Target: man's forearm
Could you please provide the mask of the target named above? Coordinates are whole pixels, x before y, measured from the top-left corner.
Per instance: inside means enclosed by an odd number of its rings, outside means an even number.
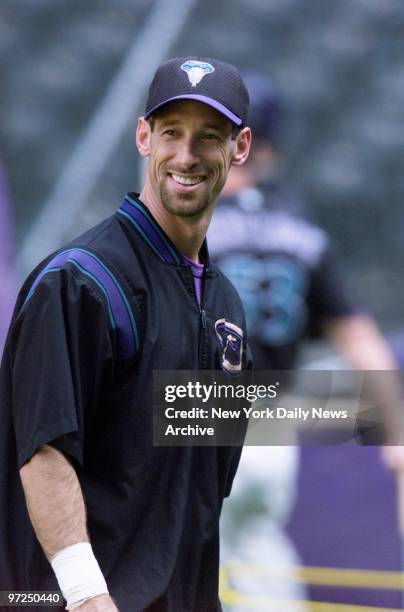
[[[60,555],[54,559],[55,555],[76,544],[89,542],[86,525],[86,510],[80,485],[74,468],[62,453],[52,447],[45,445],[39,449],[31,459],[21,468],[20,473],[26,499],[29,515],[37,537],[49,561],[55,563]],[[95,559],[93,563],[90,558],[90,568],[85,564],[85,571],[91,568],[88,581],[81,573],[82,563],[77,568],[79,583],[84,577],[84,589],[82,596],[77,595],[77,588],[73,588],[76,596],[72,600],[74,605],[70,606],[69,588],[64,595],[68,602],[68,609],[77,606],[81,610],[91,612],[117,612],[116,606],[108,594],[104,580]],[[94,564],[96,564],[95,579],[94,584]],[[75,586],[77,579],[73,579]]]
[[[375,407],[385,427],[389,444],[399,444],[402,421],[402,388],[398,368],[393,355],[387,343],[373,319],[366,315],[357,315],[329,321],[325,328],[326,333],[335,346],[355,368],[365,371],[362,390],[363,399],[367,400],[371,407]],[[365,411],[364,419],[370,421],[377,417],[377,413],[366,416],[367,407]]]
[[[37,537],[49,561],[60,550],[76,543],[89,541],[86,525],[86,515],[85,506],[79,482],[74,468],[62,453],[52,447],[45,445],[39,449],[31,459],[21,468],[20,473],[26,499],[29,515]]]

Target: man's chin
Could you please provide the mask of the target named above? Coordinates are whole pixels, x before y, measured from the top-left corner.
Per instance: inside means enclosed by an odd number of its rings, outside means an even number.
[[[207,198],[196,197],[195,194],[189,194],[184,193],[180,194],[161,194],[161,200],[165,209],[172,214],[183,217],[187,217],[200,216],[209,206],[209,202]]]

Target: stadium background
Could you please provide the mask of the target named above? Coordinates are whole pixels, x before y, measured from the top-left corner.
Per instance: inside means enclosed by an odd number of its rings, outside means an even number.
[[[404,231],[404,176],[402,169],[404,146],[404,6],[401,0],[214,0],[173,2],[137,0],[86,0],[2,0],[0,7],[0,148],[6,173],[15,232],[19,277],[50,250],[114,211],[125,191],[138,187],[142,169],[135,151],[133,136],[136,116],[141,113],[147,79],[122,89],[121,104],[105,113],[108,118],[90,142],[84,140],[91,121],[99,115],[131,49],[131,71],[148,76],[164,57],[179,55],[217,56],[244,69],[255,68],[274,77],[284,94],[287,116],[281,137],[292,181],[305,191],[310,214],[337,240],[345,266],[348,287],[375,316],[387,333],[398,332],[403,323],[402,238]],[[358,508],[356,517],[365,516],[375,532],[384,531],[366,568],[399,569],[399,549],[394,524],[394,482],[373,456],[368,455],[363,470],[340,496],[361,491],[368,504],[366,510]],[[56,209],[54,229],[42,233],[39,243],[33,228],[44,203],[72,216],[68,224],[59,224]],[[315,486],[313,491],[300,491],[298,516],[304,516],[306,497],[321,496]],[[329,528],[332,532],[332,510],[337,502],[328,490],[326,509],[320,505],[319,514],[328,511]],[[117,140],[105,149],[105,157],[94,170],[93,161],[114,132]],[[301,524],[290,527],[297,543],[304,548]],[[319,469],[317,461],[309,456],[305,465],[311,476]],[[381,598],[374,605],[397,605],[397,597]],[[355,520],[338,527],[354,537]],[[66,177],[66,172],[76,155],[79,170]],[[346,471],[350,466],[335,466],[329,453],[327,468]],[[370,469],[374,469],[370,485],[365,490],[363,477]],[[304,552],[308,563],[315,564],[322,556]],[[123,107],[128,117],[124,131],[120,123]],[[354,554],[350,567],[365,567]],[[372,502],[382,499],[374,516],[371,511]],[[347,506],[341,512],[347,519],[352,510]],[[314,525],[324,542],[324,528]],[[79,198],[81,180],[88,186]],[[322,473],[324,487],[330,479]],[[133,47],[141,39],[145,46]]]

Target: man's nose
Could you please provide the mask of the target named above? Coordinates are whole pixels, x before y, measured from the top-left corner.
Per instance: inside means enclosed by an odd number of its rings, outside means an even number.
[[[197,148],[197,144],[194,138],[190,137],[186,137],[181,140],[178,147],[177,156],[177,161],[187,168],[191,167],[198,163],[199,157]]]

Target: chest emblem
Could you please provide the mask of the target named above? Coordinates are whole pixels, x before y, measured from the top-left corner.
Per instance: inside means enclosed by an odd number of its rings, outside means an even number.
[[[215,331],[222,349],[222,357],[221,366],[224,371],[231,373],[233,373],[241,371],[242,365],[243,343],[243,330],[236,325],[223,319],[218,319],[215,323]]]
[[[201,62],[193,60],[189,60],[181,65],[181,69],[186,72],[192,87],[196,87],[196,86],[202,79],[205,75],[214,72],[214,67],[209,63],[205,62]]]

